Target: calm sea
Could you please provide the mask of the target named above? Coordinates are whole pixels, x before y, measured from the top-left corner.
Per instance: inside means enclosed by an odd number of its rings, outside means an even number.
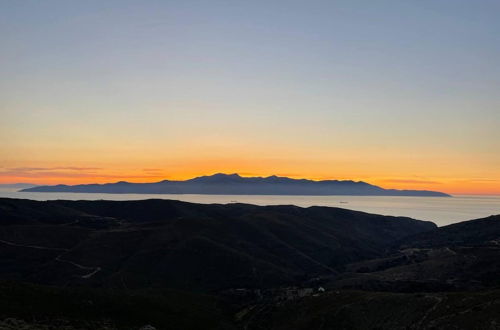
[[[304,207],[313,206],[323,206],[338,207],[378,214],[411,217],[417,219],[433,221],[439,226],[446,225],[462,221],[480,218],[495,214],[500,214],[500,196],[458,195],[450,198],[442,197],[399,197],[377,196],[284,196],[240,195],[199,195],[187,194],[183,195],[167,194],[99,194],[89,193],[85,194],[79,193],[40,193],[18,192],[13,189],[1,188],[0,197],[19,198],[38,200],[54,200],[58,199],[73,200],[125,200],[160,199],[168,199],[199,203],[232,203],[236,202],[260,205],[295,205]]]

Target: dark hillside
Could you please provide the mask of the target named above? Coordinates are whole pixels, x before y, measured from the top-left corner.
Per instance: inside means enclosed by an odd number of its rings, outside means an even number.
[[[395,242],[396,246],[392,253],[382,258],[377,258],[354,263],[346,266],[346,272],[335,279],[333,286],[339,288],[351,288],[375,290],[404,291],[408,292],[425,291],[474,290],[500,287],[500,215],[479,219],[467,221],[442,227],[426,232],[412,235]]]
[[[500,279],[500,238],[499,215],[439,228],[432,223],[405,218],[382,216],[330,207],[260,206],[242,204],[206,205],[164,200],[126,201],[52,201],[42,202],[0,198],[0,329],[138,329],[147,323],[161,329],[498,329],[500,322]]]
[[[455,246],[483,246],[487,245],[496,246],[500,246],[500,215],[493,215],[489,217],[466,221],[438,228],[430,232],[423,234],[417,234],[407,238],[402,242],[401,247],[407,246],[416,247],[432,247]]]
[[[26,280],[42,283],[134,288],[167,287],[189,290],[215,291],[237,287],[268,287],[292,284],[312,277],[337,274],[345,264],[382,255],[392,241],[436,227],[433,223],[404,218],[382,216],[335,208],[319,207],[301,208],[293,206],[259,206],[240,204],[218,205],[204,205],[165,200],[125,201],[55,201],[39,202],[0,198],[0,253],[3,257],[0,276],[4,278]]]

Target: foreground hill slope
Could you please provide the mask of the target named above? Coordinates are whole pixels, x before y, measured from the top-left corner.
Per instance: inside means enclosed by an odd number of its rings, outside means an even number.
[[[259,206],[240,204],[218,205],[205,205],[166,200],[120,201],[50,201],[42,202],[12,199],[0,199],[0,278],[58,285],[72,284],[111,287],[132,288],[164,287],[209,292],[240,287],[268,287],[290,285],[313,277],[335,275],[348,263],[382,256],[393,241],[436,228],[433,223],[398,217],[382,216],[329,207]]]
[[[367,260],[347,265],[343,274],[335,279],[333,286],[337,288],[351,288],[375,290],[410,291],[474,290],[500,287],[500,215],[480,219],[472,220],[437,228],[428,232],[409,236],[395,243],[393,251],[384,257]]]
[[[254,309],[241,322],[243,328],[251,330],[283,330],[294,329],[298,330],[321,329],[391,329],[395,330],[420,329],[500,329],[500,291],[493,290],[488,292],[446,293],[399,293],[355,291],[333,291],[325,294],[277,304],[264,305]]]
[[[155,329],[188,329],[192,330],[203,329],[235,329],[231,324],[231,318],[222,308],[222,302],[216,297],[172,290],[138,290],[138,291],[45,286],[0,280],[0,329],[5,330],[110,330],[114,329],[137,330],[148,325],[154,325]]]
[[[348,264],[343,272],[326,284],[328,292],[298,299],[264,303],[248,310],[241,321],[245,329],[500,329],[500,216],[496,215],[438,228],[404,238],[395,244],[385,257]]]
[[[264,330],[295,329],[299,330],[322,329],[484,329],[500,329],[500,290],[474,292],[408,293],[374,292],[342,290],[278,303],[262,302],[250,305],[236,312],[221,299],[211,296],[168,290],[147,290],[139,291],[40,286],[31,284],[7,282],[0,281],[0,328],[7,330],[43,330],[56,329],[79,330],[109,330],[113,329],[136,330],[148,325],[158,329],[187,329]]]
[[[122,182],[103,184],[66,185],[42,186],[33,187],[21,190],[27,192],[67,192],[90,193],[128,193],[151,194],[215,194],[238,195],[334,195],[397,196],[425,196],[444,197],[449,195],[440,192],[420,190],[404,190],[386,189],[360,181],[358,182],[347,180],[343,181],[331,180],[316,181],[303,179],[293,179],[285,177],[270,176],[265,178],[261,177],[242,177],[237,174],[216,174],[211,176],[204,176],[182,181],[172,181],[166,180],[154,183],[136,183]]]
[[[403,218],[380,216],[335,208],[318,207],[272,206],[266,207],[242,204],[206,205],[164,200],[118,202],[104,201],[56,201],[40,202],[16,199],[0,199],[0,329],[138,329],[148,324],[157,329],[429,329],[500,329],[500,248],[500,215],[438,228],[432,223]]]

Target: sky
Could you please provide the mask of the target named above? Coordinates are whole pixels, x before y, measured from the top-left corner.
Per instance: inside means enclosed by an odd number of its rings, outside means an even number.
[[[386,188],[429,189],[458,194],[500,194],[500,0],[294,1],[217,1],[150,1],[0,0],[0,183],[27,182],[41,184],[107,182],[151,182],[166,179],[183,179],[220,172],[254,176],[282,175],[297,178],[363,180]]]

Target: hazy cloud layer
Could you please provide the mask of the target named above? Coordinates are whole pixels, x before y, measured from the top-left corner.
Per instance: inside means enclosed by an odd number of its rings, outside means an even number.
[[[158,173],[149,173],[137,175],[133,174],[124,175],[108,173],[107,174],[96,172],[102,168],[96,167],[85,167],[64,166],[60,167],[24,167],[0,168],[0,177],[39,178],[52,178],[56,177],[65,178],[100,178],[119,179],[142,178],[148,178],[157,177]]]
[[[441,182],[428,180],[424,180],[406,179],[387,179],[382,181],[389,183],[397,183],[416,184],[442,184]]]
[[[54,171],[61,170],[80,171],[99,170],[102,168],[96,167],[16,167],[12,168],[5,168],[5,170],[10,171],[32,172],[33,171]]]

